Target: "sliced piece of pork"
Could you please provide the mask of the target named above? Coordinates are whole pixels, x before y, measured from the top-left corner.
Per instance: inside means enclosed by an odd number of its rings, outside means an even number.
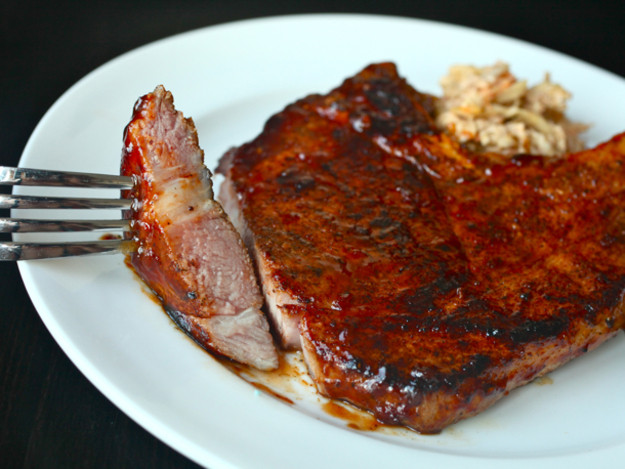
[[[155,91],[140,98],[136,103],[131,121],[126,128],[121,168],[121,174],[134,176],[139,180],[135,188],[126,195],[137,200],[136,207],[125,215],[131,219],[132,236],[137,240],[139,248],[129,259],[138,274],[160,299],[165,309],[178,325],[204,348],[245,364],[264,370],[278,367],[278,358],[266,318],[261,311],[263,302],[250,259],[239,235],[213,196],[211,173],[205,166],[194,123],[174,109],[172,94],[159,85]]]

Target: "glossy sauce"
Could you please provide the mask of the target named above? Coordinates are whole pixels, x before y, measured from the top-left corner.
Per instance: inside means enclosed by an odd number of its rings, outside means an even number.
[[[109,233],[105,233],[98,238],[101,240],[116,240],[121,239],[121,236],[119,234]]]
[[[364,411],[358,409],[348,404],[343,403],[331,400],[330,400],[322,404],[322,409],[329,415],[344,420],[349,428],[361,431],[374,431],[383,426],[374,416]]]
[[[314,394],[319,402],[319,408],[330,417],[344,421],[348,428],[360,431],[372,431],[395,428],[381,423],[371,414],[346,403],[322,397],[317,392],[308,374],[300,352],[294,352],[280,351],[280,366],[276,371],[262,372],[251,368],[222,358],[221,363],[242,379],[248,382],[258,390],[289,405],[297,405],[295,401],[304,399],[306,395]]]
[[[223,365],[243,380],[247,381],[258,389],[289,404],[294,404],[294,399],[298,398],[302,390],[308,391],[314,388],[306,370],[300,352],[293,352],[279,351],[279,365],[278,369],[271,371],[262,371],[225,359],[220,359],[221,364]]]
[[[290,405],[294,405],[294,401],[278,393],[262,383],[258,382],[250,382],[250,384],[261,391],[274,397]]]

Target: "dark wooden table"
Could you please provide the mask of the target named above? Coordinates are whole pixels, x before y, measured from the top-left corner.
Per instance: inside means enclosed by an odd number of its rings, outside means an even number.
[[[231,0],[227,2],[182,0],[53,2],[4,0],[0,6],[0,47],[2,51],[0,134],[0,165],[16,165],[29,136],[42,115],[64,91],[91,70],[122,53],[157,39],[188,30],[239,19],[293,13],[320,12],[361,12],[408,16],[470,26],[519,38],[563,52],[625,76],[625,61],[622,56],[625,45],[625,7],[621,1],[531,0],[507,3],[496,1],[345,0],[323,1]],[[0,262],[0,468],[181,468],[198,466],[153,437],[118,410],[78,371],[54,341],[40,320],[25,290],[15,264]],[[605,101],[596,105],[610,113],[610,96],[605,95]]]

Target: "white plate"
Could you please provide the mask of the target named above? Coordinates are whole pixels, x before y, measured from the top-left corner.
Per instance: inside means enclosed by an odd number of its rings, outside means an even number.
[[[541,386],[534,383],[516,391],[487,412],[453,426],[436,437],[397,432],[357,432],[327,415],[310,395],[290,405],[257,390],[202,351],[176,329],[125,266],[121,255],[19,263],[29,294],[50,332],[79,369],[116,405],[152,433],[193,460],[213,468],[414,467],[502,467],[571,467],[606,466],[625,457],[625,366],[625,341],[623,335],[550,375],[552,383]],[[489,64],[504,58],[518,76],[538,82],[546,71],[575,94],[569,110],[572,118],[594,123],[588,137],[593,144],[625,129],[625,82],[621,78],[552,51],[510,39],[465,28],[411,19],[352,15],[315,15],[261,19],[213,27],[173,37],[141,48],[108,63],[81,80],[58,100],[34,131],[21,160],[21,166],[117,173],[123,132],[136,98],[162,83],[173,92],[177,107],[196,121],[209,168],[228,147],[244,142],[258,133],[267,117],[294,99],[312,92],[326,92],[371,62],[392,60],[417,89],[438,93],[437,81],[452,63]]]

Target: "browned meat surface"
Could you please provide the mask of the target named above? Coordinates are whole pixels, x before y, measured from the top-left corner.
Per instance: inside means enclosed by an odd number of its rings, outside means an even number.
[[[131,264],[139,275],[161,300],[167,312],[178,325],[203,347],[235,360],[263,369],[277,368],[278,359],[266,318],[260,310],[263,303],[251,262],[242,241],[218,203],[213,200],[211,174],[203,165],[203,151],[199,148],[194,123],[175,110],[172,95],[158,86],[154,92],[139,99],[135,106],[131,122],[126,128],[121,173],[137,177],[139,182],[128,196],[136,199],[136,207],[126,215],[131,219],[132,234],[140,246],[130,259]]]
[[[625,325],[623,302],[625,280],[625,136],[618,136],[596,149],[571,155],[557,162],[536,158],[470,154],[432,128],[432,99],[413,90],[398,75],[393,64],[372,65],[326,96],[312,95],[293,104],[270,119],[257,139],[228,153],[219,165],[226,178],[220,194],[254,253],[270,312],[286,347],[301,347],[318,390],[329,397],[347,400],[372,412],[382,422],[405,425],[421,432],[437,432],[449,424],[487,408],[512,389],[546,373],[612,337]]]
[[[286,348],[300,348],[299,315],[310,306],[339,310],[348,306],[353,309],[369,305],[382,295],[386,298],[395,298],[400,291],[407,295],[421,287],[428,289],[432,281],[445,281],[447,289],[454,288],[456,277],[462,276],[466,266],[449,266],[443,280],[430,276],[415,281],[413,272],[422,270],[422,264],[452,263],[458,254],[457,242],[449,230],[440,203],[426,174],[415,170],[414,165],[384,151],[370,138],[354,132],[337,100],[325,102],[323,96],[315,96],[289,107],[286,111],[272,118],[261,135],[253,142],[225,156],[220,164],[222,173],[231,164],[229,176],[221,187],[220,199],[255,255],[270,314]],[[409,123],[415,132],[428,128],[430,120],[426,113],[414,114],[414,108],[420,108],[421,96],[405,97],[408,86],[402,83],[391,83],[397,95],[405,98],[401,106],[423,121]],[[370,117],[364,113],[354,117],[355,125],[362,125]],[[422,237],[428,240],[421,243],[412,240]]]

